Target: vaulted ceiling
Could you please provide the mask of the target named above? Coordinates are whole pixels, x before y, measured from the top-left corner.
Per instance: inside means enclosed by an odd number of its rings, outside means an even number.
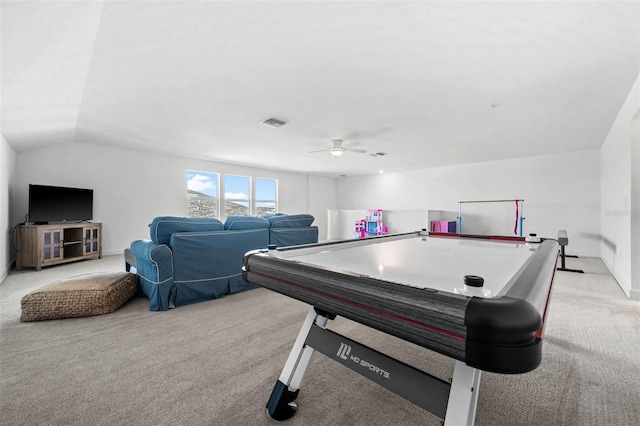
[[[50,144],[70,142],[101,144],[230,163],[334,176],[393,171],[599,148],[640,71],[640,1],[589,1],[473,1],[167,1],[1,1],[2,135],[17,153]],[[338,137],[367,153],[347,152],[337,158],[321,150]],[[259,123],[272,116],[288,123],[278,129]]]

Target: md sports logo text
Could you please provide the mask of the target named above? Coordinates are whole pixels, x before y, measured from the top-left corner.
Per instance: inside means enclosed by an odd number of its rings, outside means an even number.
[[[340,358],[344,360],[349,360],[357,364],[362,367],[366,368],[375,373],[381,376],[386,379],[390,379],[390,373],[384,370],[357,356],[351,354],[352,349],[350,345],[345,344],[341,342],[338,351],[336,355]]]

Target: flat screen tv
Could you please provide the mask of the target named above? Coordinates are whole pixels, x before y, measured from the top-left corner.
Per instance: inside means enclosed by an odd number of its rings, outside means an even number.
[[[63,222],[72,221],[78,222],[93,219],[93,190],[89,189],[88,189],[29,184],[29,221],[37,223]]]

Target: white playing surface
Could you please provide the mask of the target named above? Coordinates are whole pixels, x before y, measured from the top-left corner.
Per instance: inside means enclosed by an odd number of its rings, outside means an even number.
[[[424,237],[411,237],[389,241],[385,239],[360,241],[314,248],[309,250],[295,250],[283,252],[281,257],[290,260],[294,260],[329,269],[345,271],[410,286],[453,292],[462,292],[464,288],[464,275],[476,275],[484,278],[484,291],[489,290],[491,297],[496,296],[534,252],[527,243],[519,243],[469,239]]]

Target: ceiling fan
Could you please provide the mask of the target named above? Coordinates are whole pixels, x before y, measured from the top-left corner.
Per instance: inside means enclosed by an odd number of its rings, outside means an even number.
[[[335,139],[331,141],[332,145],[328,148],[320,150],[313,151],[309,151],[309,153],[326,152],[326,151],[330,152],[334,156],[340,156],[346,151],[358,153],[366,153],[366,150],[350,148],[350,147],[358,144],[360,142],[349,142],[345,144],[342,139]]]

